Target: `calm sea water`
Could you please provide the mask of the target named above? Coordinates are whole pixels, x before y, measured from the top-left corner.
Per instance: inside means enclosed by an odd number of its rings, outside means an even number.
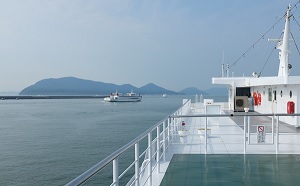
[[[113,152],[133,139],[169,114],[173,113],[177,109],[182,105],[182,98],[189,98],[180,96],[169,96],[166,100],[160,96],[144,96],[142,102],[134,103],[108,103],[98,99],[58,100],[0,100],[0,185],[64,185],[94,165]],[[101,185],[107,185],[102,179]]]

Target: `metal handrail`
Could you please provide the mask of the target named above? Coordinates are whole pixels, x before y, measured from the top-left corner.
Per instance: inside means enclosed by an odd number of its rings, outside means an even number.
[[[132,147],[137,143],[144,139],[147,135],[155,130],[159,126],[169,118],[176,113],[181,110],[189,103],[190,103],[190,100],[187,100],[180,108],[171,115],[164,118],[153,126],[125,145],[117,150],[95,165],[74,179],[70,182],[65,185],[68,186],[81,185],[84,183],[96,174],[107,165],[117,158],[125,152]]]
[[[276,117],[283,116],[300,116],[300,113],[289,114],[285,113],[272,113],[266,114],[239,112],[240,113],[222,114],[206,114],[184,115],[178,115],[180,114],[184,114],[186,108],[185,108],[190,102],[190,100],[188,100],[175,112],[171,115],[167,116],[150,128],[128,143],[119,149],[114,152],[110,155],[95,165],[67,184],[66,183],[67,186],[80,185],[84,183],[96,174],[106,166],[110,163],[115,160],[121,155],[136,144],[138,143],[145,138],[159,127],[166,121],[169,119],[183,118],[192,117],[231,117],[260,116],[274,116],[272,117],[278,116]],[[154,141],[158,139],[153,139],[153,142],[151,139],[151,145],[153,145]],[[135,161],[129,166],[133,168]],[[119,179],[124,173],[127,169],[117,178]],[[148,148],[141,154],[145,154],[149,147]],[[149,160],[153,157],[150,155]],[[170,129],[167,126],[168,130]],[[155,156],[155,153],[152,155]],[[164,132],[166,131],[162,131],[160,132]],[[162,155],[161,153],[160,158]]]
[[[180,118],[197,117],[232,117],[252,116],[300,116],[300,113],[289,114],[285,113],[268,113],[264,114],[254,113],[242,113],[242,112],[238,114],[203,114],[187,115],[173,115],[168,117],[173,118]]]

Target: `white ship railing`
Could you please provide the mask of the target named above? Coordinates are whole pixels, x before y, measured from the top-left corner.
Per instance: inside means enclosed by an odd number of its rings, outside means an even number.
[[[176,144],[174,139],[178,138],[178,131],[183,118],[205,118],[205,133],[204,137],[205,153],[207,153],[208,138],[207,129],[212,124],[208,124],[208,118],[217,118],[238,116],[239,117],[244,117],[244,132],[243,137],[244,153],[247,153],[247,145],[251,145],[250,140],[251,134],[249,121],[250,117],[263,116],[267,116],[272,117],[272,129],[271,131],[272,139],[271,143],[266,143],[266,145],[270,144],[275,145],[275,153],[279,153],[279,121],[280,117],[293,116],[300,116],[300,114],[257,114],[253,113],[223,114],[204,114],[190,115],[191,102],[190,100],[186,100],[182,107],[173,114],[165,118],[133,140],[107,157],[103,160],[67,184],[68,186],[81,185],[85,183],[100,171],[112,162],[112,168],[113,170],[111,186],[118,186],[121,180],[128,171],[133,170],[132,178],[126,181],[125,185],[133,185],[137,186],[146,185],[152,185],[152,174],[154,170],[160,172],[160,163],[165,160],[165,153],[171,144]],[[121,174],[120,169],[119,157],[129,150],[130,148],[134,148],[133,156],[134,160]],[[148,141],[144,151],[140,152],[141,147],[140,142],[145,139]],[[239,133],[234,135],[240,135]],[[185,143],[180,145],[186,145]]]
[[[296,135],[300,136],[300,133],[291,133],[287,132],[281,133],[279,131],[280,127],[279,122],[280,124],[280,117],[289,117],[300,116],[300,113],[289,114],[283,113],[274,113],[266,114],[254,113],[250,113],[240,112],[242,113],[234,114],[209,114],[187,115],[174,115],[169,117],[174,118],[205,118],[204,127],[204,137],[205,153],[207,153],[208,139],[208,126],[212,127],[221,125],[208,124],[208,118],[214,118],[237,117],[243,117],[243,134],[231,134],[229,133],[225,135],[244,135],[243,136],[243,145],[244,147],[243,152],[244,154],[248,153],[247,149],[247,145],[275,145],[275,147],[274,151],[277,155],[279,152],[279,147],[280,142],[279,137],[281,135]],[[251,142],[250,138],[254,136],[257,137],[257,133],[253,132],[251,134],[250,129],[251,125],[250,124],[250,118],[253,117],[267,117],[271,117],[271,131],[270,133],[266,133],[266,135],[271,135],[271,141],[262,143],[255,143]],[[236,126],[236,124],[232,125],[228,124],[222,124],[221,126],[226,127]],[[283,150],[279,153],[289,153],[291,152],[287,151],[286,152]],[[297,143],[292,144],[295,145],[299,145],[300,148],[300,141]],[[215,134],[218,135],[223,135],[225,134]],[[288,145],[291,145],[290,141]],[[187,144],[191,146],[191,143]],[[188,143],[184,143],[185,145]]]
[[[112,162],[113,172],[111,185],[118,186],[120,180],[129,170],[134,168],[134,177],[126,185],[133,185],[137,186],[146,184],[151,185],[152,175],[153,170],[156,168],[159,170],[159,164],[161,159],[164,158],[165,152],[169,145],[172,140],[173,136],[171,132],[171,124],[172,120],[170,116],[186,114],[190,109],[191,104],[191,100],[184,100],[183,106],[177,110],[174,114],[165,118],[149,129],[130,142],[113,153],[73,180],[67,184],[67,186],[82,185],[95,175],[105,167]],[[119,157],[127,151],[134,146],[134,155],[135,159],[120,175],[119,170]],[[148,138],[148,144],[146,149],[140,154],[140,143],[144,138]],[[144,156],[144,160],[141,164],[140,161]],[[156,137],[152,140],[153,136]]]

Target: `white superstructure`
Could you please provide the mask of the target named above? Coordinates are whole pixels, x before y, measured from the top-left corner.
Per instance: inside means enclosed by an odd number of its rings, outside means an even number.
[[[289,5],[285,15],[285,26],[282,39],[277,40],[277,44],[276,48],[280,50],[279,53],[279,60],[280,60],[278,72],[278,76],[272,77],[259,77],[255,74],[251,77],[228,77],[212,78],[212,84],[223,84],[228,85],[228,103],[229,109],[237,111],[236,108],[236,96],[247,96],[249,99],[249,104],[253,106],[254,111],[261,113],[295,113],[299,112],[300,108],[299,102],[300,94],[300,76],[289,76],[289,68],[291,67],[289,64],[289,40],[290,42],[289,33],[289,27],[291,15],[291,8]],[[299,117],[291,117],[287,118],[282,118],[282,121],[294,126],[299,127],[300,125],[300,121]]]

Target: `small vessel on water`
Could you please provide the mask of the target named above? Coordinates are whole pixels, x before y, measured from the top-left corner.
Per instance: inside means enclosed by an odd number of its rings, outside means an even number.
[[[111,102],[137,102],[142,100],[142,96],[137,94],[132,91],[131,92],[124,95],[122,93],[118,93],[116,90],[116,93],[111,93],[110,96],[104,98],[104,101]]]
[[[167,98],[169,96],[167,94],[163,94],[163,98]]]

